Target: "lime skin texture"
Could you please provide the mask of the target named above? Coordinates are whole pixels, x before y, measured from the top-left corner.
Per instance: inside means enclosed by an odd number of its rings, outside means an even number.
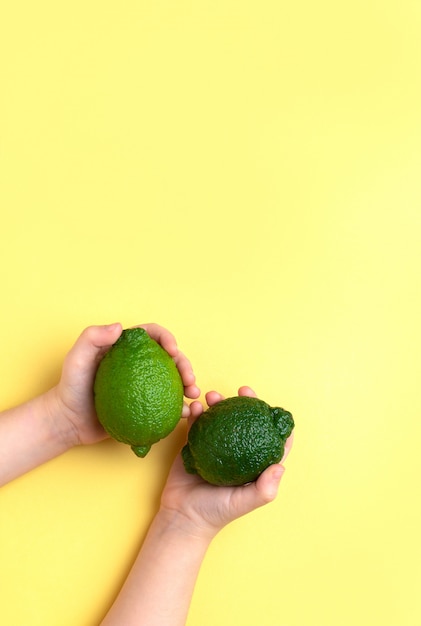
[[[238,396],[223,400],[207,409],[192,425],[188,435],[188,440],[181,452],[185,468],[188,473],[200,475],[207,482],[216,485],[240,485],[254,481],[269,465],[280,462],[284,453],[285,442],[294,428],[294,421],[291,413],[279,407],[271,407],[265,402],[256,398],[244,396]]]
[[[107,433],[116,440],[130,445],[137,456],[145,457],[152,445],[172,432],[181,418],[184,388],[182,380],[175,363],[168,353],[141,328],[124,329],[116,342],[104,356],[99,365],[94,382],[94,399],[97,416]]]

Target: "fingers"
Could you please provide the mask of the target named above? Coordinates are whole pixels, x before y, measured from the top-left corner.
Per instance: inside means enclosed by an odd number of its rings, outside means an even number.
[[[177,367],[183,382],[184,388],[184,395],[189,398],[194,399],[199,397],[201,392],[196,383],[196,378],[189,360],[180,350],[177,354],[173,359]]]
[[[215,391],[210,391],[205,394],[206,402],[209,407],[214,405],[224,399],[224,395],[223,397],[219,392]]]
[[[178,349],[176,340],[173,334],[163,327],[155,323],[149,323],[138,326],[145,330],[151,338],[155,340],[173,359],[178,369],[184,385],[184,395],[189,398],[193,399],[200,397],[200,390],[196,384],[196,379],[189,359]],[[184,412],[186,415],[186,408]]]
[[[205,396],[208,406],[211,406],[219,402],[225,398],[219,392],[213,391],[209,391]],[[250,387],[246,386],[241,386],[238,391],[238,395],[241,396],[257,397],[255,392]]]
[[[238,391],[238,395],[240,396],[257,397],[256,392],[255,394],[254,390],[247,386],[241,386]]]
[[[149,323],[136,326],[142,328],[147,332],[149,336],[162,346],[172,357],[176,357],[178,352],[177,344],[176,340],[174,336],[170,331],[163,327],[155,323]]]
[[[200,401],[195,400],[188,407],[186,404],[183,409],[182,417],[187,417],[187,426],[189,431],[193,423],[203,412],[203,407]],[[187,406],[187,410],[186,407]]]
[[[188,417],[188,428],[190,428],[192,424],[203,412],[203,407],[200,401],[193,401],[190,406],[184,405],[183,410],[182,417]],[[225,396],[214,390],[205,393],[205,397],[208,408],[223,400]],[[238,390],[238,394],[244,396],[256,397],[255,393],[249,386],[243,386]],[[189,398],[196,398],[200,396],[200,392],[197,387],[195,388],[199,393],[196,395],[190,395]]]
[[[190,405],[190,413],[192,418],[195,419],[200,416],[203,412],[203,407],[200,401],[193,401]]]

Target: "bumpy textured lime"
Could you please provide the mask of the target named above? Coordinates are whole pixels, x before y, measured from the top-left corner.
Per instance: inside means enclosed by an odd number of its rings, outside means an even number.
[[[271,407],[260,399],[242,396],[225,399],[209,408],[193,424],[188,435],[188,441],[181,452],[186,471],[193,474],[198,474],[209,483],[217,485],[239,485],[254,481],[268,466],[281,460],[284,452],[285,442],[295,426],[291,413],[279,407]]]
[[[95,409],[99,420],[110,436],[119,441],[130,445],[137,455],[143,457],[148,453],[152,445],[169,434],[175,427],[180,419],[183,405],[183,384],[176,365],[168,353],[141,328],[125,329],[121,336],[101,360],[96,376],[94,386]]]

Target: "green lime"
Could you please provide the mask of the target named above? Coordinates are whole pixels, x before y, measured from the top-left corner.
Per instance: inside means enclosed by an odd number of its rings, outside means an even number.
[[[294,428],[294,422],[291,413],[279,407],[271,407],[260,399],[244,396],[238,396],[223,400],[209,408],[193,423],[188,435],[188,440],[182,451],[183,460],[186,471],[193,474],[198,474],[209,483],[217,485],[239,485],[254,481],[270,465],[278,462],[282,459],[286,440]]]
[[[118,340],[105,355],[99,365],[94,384],[95,407],[99,421],[110,436],[119,441],[130,445],[137,455],[143,457],[147,454],[154,443],[167,436],[176,426],[181,416],[183,404],[183,384],[176,365],[168,353],[141,328],[124,329]]]

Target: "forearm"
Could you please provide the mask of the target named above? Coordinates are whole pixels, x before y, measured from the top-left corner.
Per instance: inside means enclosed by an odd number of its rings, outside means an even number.
[[[23,404],[0,413],[0,487],[36,467],[66,451],[70,446],[69,434],[61,430],[59,415],[54,415],[54,389]]]
[[[184,521],[161,511],[153,521],[142,548],[120,593],[101,626],[174,626],[181,626],[185,624],[196,580],[211,537],[190,533],[183,527]]]

